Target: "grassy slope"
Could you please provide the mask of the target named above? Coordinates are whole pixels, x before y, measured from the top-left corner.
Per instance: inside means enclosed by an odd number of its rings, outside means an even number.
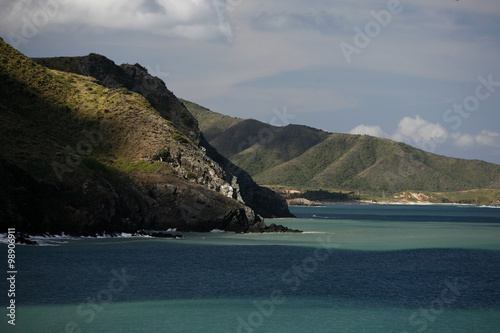
[[[311,147],[321,142],[327,138],[329,134],[325,132],[316,130],[309,127],[297,125],[291,125],[284,127],[274,127],[267,125],[257,133],[257,143],[242,151],[231,155],[232,160],[238,165],[244,166],[246,170],[256,177],[269,170],[290,160],[300,156]],[[251,132],[251,128],[246,131]]]
[[[240,121],[222,133],[220,127],[217,131],[218,135],[211,140],[212,144],[235,163],[248,171],[259,184],[317,189],[321,188],[336,190],[382,190],[391,193],[407,190],[432,191],[456,191],[483,188],[500,188],[500,166],[482,161],[451,158],[429,153],[399,142],[367,136],[344,134],[331,134],[303,126],[291,125],[284,128],[278,128],[253,120]],[[206,109],[199,109],[199,113],[192,113],[198,118],[201,128],[210,131],[212,123],[217,115]],[[259,141],[259,135],[264,139]]]
[[[500,175],[500,166],[482,161],[472,161],[445,157],[425,152],[401,143],[369,136],[364,136],[344,134],[332,134],[329,139],[311,148],[304,154],[272,169],[255,178],[260,182],[270,184],[281,184],[342,189],[385,190],[391,192],[406,190],[451,191],[481,188],[497,188]]]
[[[103,56],[96,54],[89,54],[88,56],[76,57],[34,58],[33,60],[41,65],[51,69],[93,77],[97,79],[100,85],[113,89],[119,89],[123,87],[131,91],[139,93],[146,98],[149,102],[160,114],[164,118],[172,122],[177,130],[183,134],[198,142],[198,135],[200,131],[196,120],[186,109],[182,102],[177,99],[174,94],[167,89],[164,82],[158,78],[151,76],[144,67],[138,64],[133,65],[125,64],[118,66],[111,60]]]
[[[209,142],[222,154],[230,158],[232,162],[240,166],[253,176],[257,176],[263,172],[299,156],[312,146],[317,144],[328,138],[329,133],[306,126],[296,125],[291,125],[284,127],[273,126],[253,119],[240,119],[222,115],[191,102],[183,101],[187,108],[198,120],[200,128]]]
[[[0,87],[2,91],[0,98],[0,119],[4,125],[0,127],[0,155],[26,170],[35,178],[55,182],[57,178],[52,164],[56,162],[72,171],[96,168],[96,164],[102,164],[125,171],[163,171],[173,173],[168,163],[142,163],[144,159],[148,159],[155,153],[166,148],[179,151],[189,150],[190,143],[189,139],[179,140],[182,135],[152,107],[150,103],[141,95],[122,89],[109,89],[97,84],[96,80],[89,77],[51,70],[39,65],[1,41],[0,46]],[[91,160],[95,162],[82,163]]]
[[[205,138],[209,142],[216,137],[221,134],[229,128],[244,120],[236,118],[227,116],[217,113],[211,111],[195,103],[180,99],[182,103],[186,106],[190,113],[198,120],[200,129],[203,133]]]

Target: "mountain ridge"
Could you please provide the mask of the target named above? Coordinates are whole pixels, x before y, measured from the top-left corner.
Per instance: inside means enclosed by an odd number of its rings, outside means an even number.
[[[341,133],[331,133],[301,125],[291,125],[279,127],[256,121],[239,120],[237,123],[213,136],[210,141],[216,148],[220,148],[232,162],[247,170],[258,183],[266,185],[318,189],[344,190],[385,191],[392,193],[409,190],[422,191],[455,191],[487,188],[500,189],[500,165],[477,160],[458,159],[429,153],[401,142],[364,135],[357,135]],[[211,130],[210,116],[211,110],[197,106],[197,112],[191,112],[198,119],[201,132]],[[269,140],[256,140],[250,145],[242,138],[257,137],[266,130],[273,134]],[[289,145],[303,145],[293,154],[279,153],[290,151]],[[194,106],[188,103],[187,107],[191,110]],[[221,142],[233,142],[225,145]]]

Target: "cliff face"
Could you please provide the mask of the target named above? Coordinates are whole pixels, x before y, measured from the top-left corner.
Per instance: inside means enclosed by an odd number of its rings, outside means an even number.
[[[203,146],[204,141],[195,121],[160,79],[151,77],[140,65],[117,66],[104,57],[93,56],[83,62],[83,69],[95,75],[95,79],[74,74],[47,69],[13,49],[0,39],[0,228],[14,227],[20,231],[33,232],[68,232],[78,234],[176,228],[180,230],[208,231],[214,228],[241,232],[264,230],[265,226],[258,214],[267,215],[289,214],[288,209],[274,193],[268,195],[277,206],[259,208],[259,201],[269,193],[247,178],[243,184],[256,192],[244,193],[238,179],[208,155],[207,150],[217,157],[215,150]],[[250,198],[246,206],[244,198]],[[257,213],[249,207],[257,207]],[[140,91],[143,96],[130,90]],[[77,66],[70,62],[68,66]]]

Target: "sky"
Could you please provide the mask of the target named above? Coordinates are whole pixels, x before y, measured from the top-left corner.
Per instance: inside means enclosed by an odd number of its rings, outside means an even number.
[[[0,0],[0,37],[29,57],[80,56],[97,52],[118,63],[138,63],[146,67],[152,75],[160,77],[176,96],[195,102],[223,114],[244,118],[253,118],[276,125],[301,124],[333,132],[373,135],[403,142],[436,154],[469,159],[478,159],[500,164],[500,0],[341,0],[335,1],[315,0]]]

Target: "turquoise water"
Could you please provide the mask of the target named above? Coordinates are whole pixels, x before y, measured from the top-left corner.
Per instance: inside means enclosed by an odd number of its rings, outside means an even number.
[[[279,234],[187,233],[182,240],[138,238],[60,239],[41,243],[58,246],[17,246],[16,307],[16,326],[8,325],[6,315],[0,324],[0,332],[253,332],[407,332],[500,332],[500,209],[467,206],[353,205],[341,204],[322,207],[291,207],[298,218],[270,221],[305,230],[304,234]],[[7,304],[8,285],[3,281],[2,304]],[[1,245],[6,260],[7,247]]]

